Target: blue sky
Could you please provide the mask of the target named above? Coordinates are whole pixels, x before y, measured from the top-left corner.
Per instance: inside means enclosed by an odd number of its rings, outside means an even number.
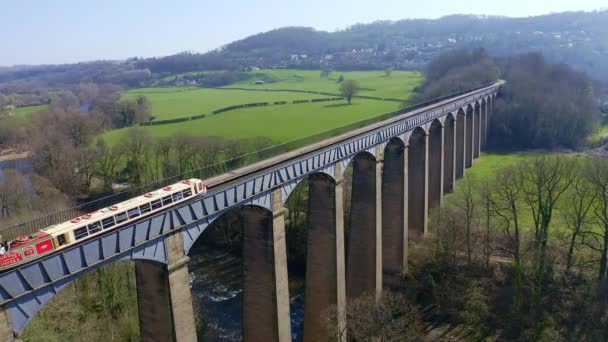
[[[607,0],[509,0],[505,1],[471,0],[297,0],[170,0],[2,0],[0,23],[0,66],[23,64],[64,63],[102,59],[121,59],[137,56],[142,57],[163,56],[186,50],[204,52],[249,35],[284,26],[307,26],[330,31],[344,28],[355,23],[412,18],[434,18],[456,13],[502,15],[519,17],[572,10],[595,10],[608,6]]]

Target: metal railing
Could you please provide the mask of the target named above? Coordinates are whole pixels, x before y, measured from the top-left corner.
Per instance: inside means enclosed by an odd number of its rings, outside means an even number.
[[[68,221],[77,216],[111,206],[134,197],[141,195],[188,178],[208,179],[239,168],[300,148],[379,122],[428,106],[490,86],[495,83],[490,83],[484,85],[416,104],[377,116],[285,143],[269,147],[209,165],[201,168],[136,187],[64,210],[51,213],[16,225],[0,228],[0,233],[4,239],[12,239],[18,236],[30,234],[49,226]]]

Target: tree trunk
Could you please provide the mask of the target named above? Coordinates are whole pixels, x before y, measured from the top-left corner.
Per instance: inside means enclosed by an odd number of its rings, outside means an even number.
[[[601,283],[607,279],[607,275],[606,273],[607,269],[608,257],[608,225],[604,225],[604,243],[602,248],[602,252],[600,262],[600,266],[598,278],[599,278],[599,282]]]

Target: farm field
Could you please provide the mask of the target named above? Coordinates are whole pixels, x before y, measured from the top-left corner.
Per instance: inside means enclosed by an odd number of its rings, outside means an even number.
[[[151,106],[151,114],[158,120],[172,119],[197,115],[202,114],[211,114],[212,111],[233,105],[258,102],[268,102],[302,100],[318,98],[326,98],[327,96],[316,94],[281,92],[260,92],[241,90],[227,90],[185,87],[169,87],[165,88],[141,88],[128,91],[122,96],[122,99],[134,99],[138,96],[142,95],[147,98]]]
[[[178,123],[140,127],[155,137],[171,136],[177,133],[201,136],[218,136],[234,139],[257,137],[268,137],[277,143],[286,142],[379,115],[398,109],[402,104],[398,102],[355,98],[352,105],[347,105],[345,101],[293,104],[237,109],[200,119]],[[185,87],[143,88],[130,90],[124,94],[122,98],[134,98],[140,95],[146,96],[150,104],[152,114],[159,120],[186,117],[202,114],[209,114],[214,110],[229,106],[247,103],[302,100],[327,97],[322,95],[297,92],[284,92],[262,91],[253,78],[246,82],[236,83],[226,87],[244,87],[252,90],[237,90]],[[394,71],[390,77],[386,77],[383,71],[357,71],[331,74],[332,78],[342,74],[347,78],[357,79],[362,87],[376,90],[363,90],[360,94],[381,97],[393,97],[406,100],[412,97],[414,88],[420,84],[422,77],[419,72]],[[253,73],[264,74],[279,81],[261,86],[277,90],[301,90],[337,93],[339,86],[334,79],[320,79],[320,70],[262,70]],[[133,128],[124,128],[104,133],[104,137],[108,143],[115,144]]]
[[[8,122],[5,124],[17,126],[15,127],[25,126],[29,124],[31,119],[31,115],[36,112],[44,110],[48,108],[48,105],[40,105],[36,106],[30,106],[17,108],[11,111],[11,117],[4,119]]]
[[[263,70],[250,72],[255,76],[251,79],[233,84],[225,87],[237,87],[261,90],[266,89],[287,89],[338,93],[338,87],[337,80],[340,75],[343,75],[345,79],[353,79],[357,81],[362,88],[359,95],[371,96],[383,98],[394,98],[398,99],[409,100],[413,94],[412,91],[415,87],[422,83],[423,77],[422,73],[411,71],[392,71],[391,76],[386,77],[384,71],[380,70],[376,71],[333,71],[328,78],[320,78],[320,70],[313,70],[274,69],[270,70]],[[258,74],[268,76],[277,82],[260,85],[255,84],[256,80],[262,80],[262,77],[254,77]]]
[[[202,119],[172,124],[138,127],[156,137],[170,136],[177,133],[201,136],[218,136],[235,139],[257,137],[268,137],[277,143],[286,142],[311,135],[392,111],[398,109],[398,103],[385,101],[355,99],[352,105],[347,105],[343,102],[329,102],[294,104],[248,108],[225,112]],[[105,132],[104,137],[109,144],[117,144],[132,128],[124,128]]]

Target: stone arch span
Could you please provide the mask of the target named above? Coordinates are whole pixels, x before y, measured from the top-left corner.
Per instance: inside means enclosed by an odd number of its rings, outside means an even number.
[[[387,144],[384,150],[382,181],[382,269],[383,287],[387,288],[398,287],[401,282],[401,276],[407,268],[407,244],[406,205],[407,185],[405,172],[407,168],[407,150],[403,140],[394,137]]]
[[[480,124],[480,136],[481,134],[480,143],[480,150],[483,151],[486,149],[487,141],[487,134],[488,122],[487,117],[488,103],[486,98],[484,97],[481,101]]]
[[[466,140],[465,147],[466,145],[465,152],[465,167],[469,169],[472,165],[474,145],[473,143],[474,139],[474,121],[473,114],[474,110],[472,105],[468,105],[466,111]]]
[[[443,178],[442,180],[443,172],[443,137],[444,135],[442,123],[436,118],[432,123],[429,130],[429,136],[428,140],[429,144],[428,169],[428,205],[430,209],[440,205],[443,192]]]
[[[118,262],[131,260],[137,262],[143,262],[154,265],[158,267],[166,267],[167,262],[165,236],[141,245],[128,252],[114,256],[82,268],[58,280],[47,285],[36,288],[31,291],[20,296],[8,304],[7,306],[11,316],[12,328],[16,336],[20,335],[38,312],[44,307],[58,294],[66,287],[78,279],[104,266]],[[56,258],[62,257],[55,255],[32,264],[32,269],[41,274],[49,274],[49,266],[47,264]],[[80,251],[82,245],[63,252],[65,253],[71,250],[82,255],[85,253]],[[156,254],[149,253],[154,249],[162,253]]]
[[[408,143],[408,232],[409,237],[419,238],[426,232],[427,228],[428,194],[428,136],[423,128],[417,127],[410,136]]]
[[[242,316],[242,324],[241,328],[243,340],[277,340],[279,335],[279,312],[277,304],[278,293],[277,288],[277,276],[286,265],[278,260],[276,252],[275,237],[276,230],[274,213],[264,205],[250,203],[234,207],[200,223],[201,227],[200,233],[188,252],[191,259],[189,266],[195,282],[198,277],[199,265],[204,266],[203,262],[198,262],[195,256],[205,250],[217,249],[233,254],[237,264],[232,260],[228,260],[236,269],[235,274],[240,275],[240,281],[232,279],[234,283],[240,283],[242,292],[241,308]],[[204,297],[198,309],[204,310]],[[286,314],[289,321],[289,306]],[[284,244],[284,239],[279,240]]]
[[[479,158],[480,154],[481,144],[481,101],[476,101],[474,105],[474,114],[473,125],[474,129],[473,136],[473,158],[475,159]]]
[[[456,121],[453,113],[449,113],[446,117],[444,124],[444,168],[443,193],[451,193],[453,190],[455,179],[455,173],[456,167],[455,163],[456,149]]]
[[[455,159],[456,169],[456,179],[461,179],[464,175],[465,164],[466,154],[466,128],[466,116],[464,111],[462,108],[458,110],[456,117],[456,147],[455,145],[456,153]]]

